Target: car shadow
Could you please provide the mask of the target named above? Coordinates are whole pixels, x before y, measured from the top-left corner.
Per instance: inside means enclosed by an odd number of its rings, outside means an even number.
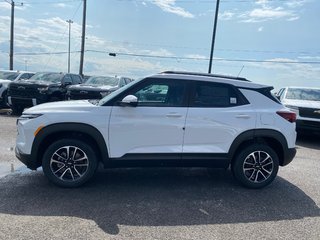
[[[244,223],[270,221],[292,220],[301,219],[305,217],[320,217],[320,210],[313,200],[300,189],[281,177],[277,177],[273,184],[263,189],[257,190],[246,189],[238,185],[233,178],[230,170],[204,169],[182,169],[172,168],[152,169],[116,169],[99,171],[91,182],[77,189],[67,189],[57,187],[48,182],[41,171],[25,174],[12,175],[0,180],[0,213],[16,215],[47,216],[70,216],[85,219],[94,220],[102,230],[109,234],[119,234],[118,225],[149,226],[184,226],[210,224]]]
[[[304,134],[299,134],[297,138],[296,144],[298,147],[300,146],[304,147],[309,148],[320,150],[320,140],[319,142],[320,137],[320,133],[306,133]]]

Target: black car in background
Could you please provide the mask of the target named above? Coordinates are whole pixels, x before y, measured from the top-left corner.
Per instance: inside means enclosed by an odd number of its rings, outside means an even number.
[[[125,77],[98,76],[91,76],[85,83],[77,85],[71,86],[68,89],[67,95],[67,99],[72,99],[76,100],[83,99],[100,99],[104,97],[114,91],[120,88],[133,81],[133,79]]]
[[[77,74],[64,73],[48,72],[37,72],[34,76],[27,80],[23,80],[15,81],[9,84],[8,89],[8,102],[11,108],[14,115],[20,115],[24,109],[24,108],[34,106],[43,103],[53,101],[65,100],[67,91],[70,85],[79,84],[83,81],[81,76]]]

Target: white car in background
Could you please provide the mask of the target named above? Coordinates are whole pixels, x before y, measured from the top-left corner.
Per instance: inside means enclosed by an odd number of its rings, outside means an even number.
[[[301,133],[307,130],[320,132],[320,88],[295,87],[286,87],[279,90],[277,96],[282,103],[297,114],[296,126],[298,131]]]
[[[7,98],[7,89],[10,82],[22,79],[28,79],[34,75],[35,74],[31,72],[21,71],[16,71],[4,70],[0,70],[0,107],[8,107]]]

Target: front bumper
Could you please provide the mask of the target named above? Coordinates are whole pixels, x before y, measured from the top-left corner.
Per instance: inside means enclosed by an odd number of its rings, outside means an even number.
[[[22,151],[21,153],[17,147],[15,149],[15,153],[16,157],[30,169],[32,170],[36,170],[36,169],[41,166],[40,165],[35,159],[31,154],[23,154]]]

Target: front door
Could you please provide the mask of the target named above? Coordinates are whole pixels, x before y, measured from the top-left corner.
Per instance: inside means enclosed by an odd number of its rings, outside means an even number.
[[[136,107],[127,106],[125,107],[117,103],[112,107],[112,111],[109,123],[109,153],[111,158],[119,158],[132,155],[139,156],[150,154],[158,154],[159,158],[166,156],[173,156],[176,158],[181,158],[184,130],[184,126],[187,112],[186,95],[186,82],[179,80],[176,81],[164,79],[147,79],[126,92],[125,95],[135,95],[138,99],[138,103]]]

